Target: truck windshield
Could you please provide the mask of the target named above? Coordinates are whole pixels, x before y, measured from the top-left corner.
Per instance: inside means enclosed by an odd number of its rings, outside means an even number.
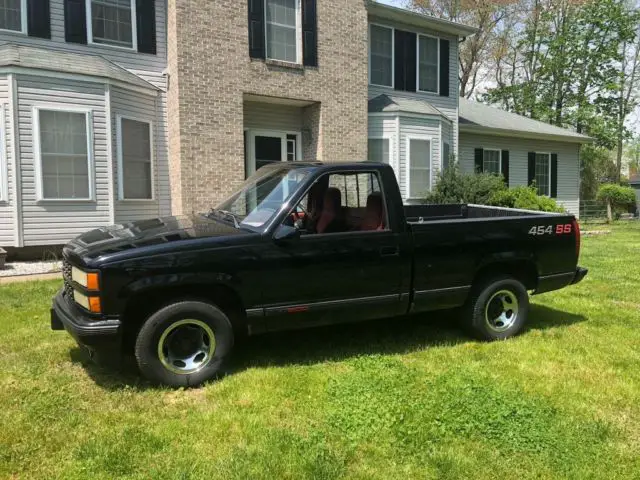
[[[283,204],[287,202],[300,186],[311,172],[311,168],[306,167],[294,168],[278,165],[269,165],[260,169],[246,180],[237,192],[214,209],[215,212],[229,218],[240,227],[258,228],[262,227],[274,217]]]

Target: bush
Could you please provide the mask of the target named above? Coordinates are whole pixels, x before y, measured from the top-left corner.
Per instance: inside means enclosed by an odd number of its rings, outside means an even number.
[[[489,198],[489,205],[549,212],[562,212],[565,210],[556,203],[554,199],[544,196],[538,195],[535,186],[518,186],[511,189],[496,192]]]
[[[610,203],[613,208],[617,210],[626,210],[636,204],[636,197],[634,189],[630,187],[613,184],[604,184],[598,189],[597,199],[603,201]]]
[[[452,165],[440,174],[438,180],[431,193],[427,194],[426,201],[429,203],[441,204],[452,203],[464,203],[487,204],[494,192],[507,190],[502,177],[491,174],[465,174],[461,173],[457,165]]]

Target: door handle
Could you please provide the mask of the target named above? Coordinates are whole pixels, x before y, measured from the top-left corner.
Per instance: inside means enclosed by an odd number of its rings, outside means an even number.
[[[385,247],[381,247],[380,250],[380,256],[382,257],[386,257],[399,256],[399,248],[396,246],[387,246]]]

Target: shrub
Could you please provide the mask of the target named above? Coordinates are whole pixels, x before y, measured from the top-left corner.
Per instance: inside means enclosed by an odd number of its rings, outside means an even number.
[[[604,184],[598,189],[597,199],[606,202],[607,206],[607,217],[610,222],[613,218],[614,213],[617,215],[623,212],[628,211],[634,207],[636,203],[636,197],[634,189],[630,187],[613,184]]]
[[[507,189],[505,185],[502,177],[491,174],[465,174],[461,173],[457,165],[453,165],[441,172],[431,193],[427,194],[426,201],[429,203],[444,204],[449,203],[464,203],[487,204],[491,196],[498,191],[503,191]]]
[[[535,186],[518,186],[511,189],[498,191],[493,194],[489,200],[489,205],[549,212],[562,212],[565,210],[556,203],[554,199],[544,196],[538,195]]]

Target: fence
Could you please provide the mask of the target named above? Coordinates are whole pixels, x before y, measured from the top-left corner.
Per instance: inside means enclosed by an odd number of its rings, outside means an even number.
[[[580,219],[581,223],[607,223],[607,210],[606,203],[598,200],[586,200],[588,201],[581,200],[579,210]],[[631,211],[622,214],[618,213],[619,214],[614,213],[614,219],[628,219],[637,218],[637,209],[634,215]]]

